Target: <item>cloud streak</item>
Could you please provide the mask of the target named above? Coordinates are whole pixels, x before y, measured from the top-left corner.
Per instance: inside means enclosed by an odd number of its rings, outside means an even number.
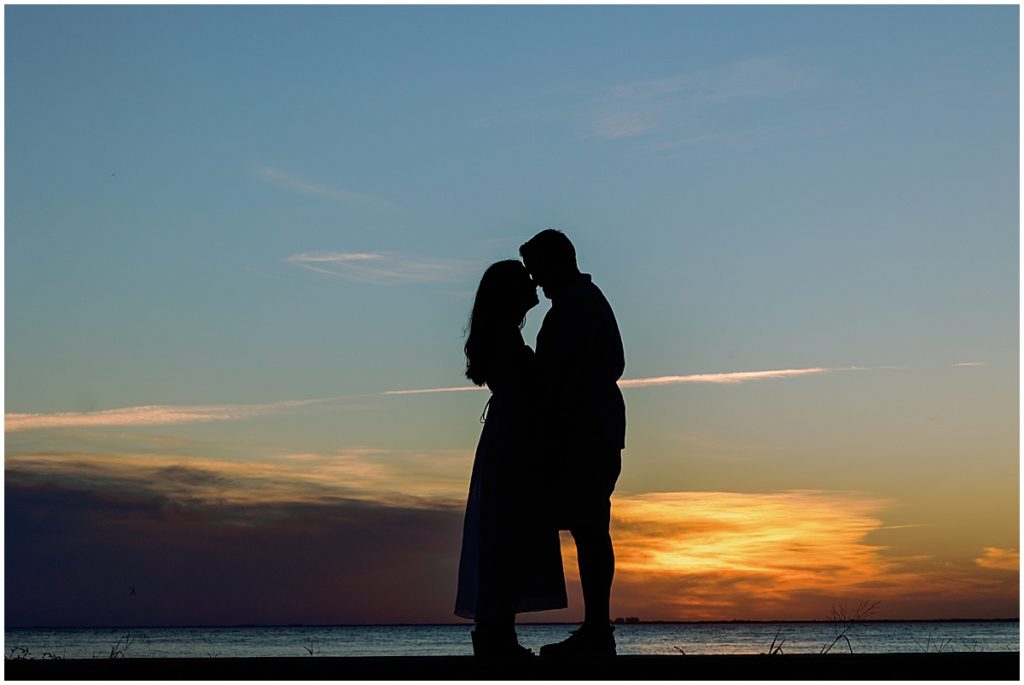
[[[984,548],[982,557],[975,559],[975,563],[980,567],[988,569],[1019,572],[1019,550],[1015,549],[1005,549],[992,547]]]
[[[441,451],[398,451],[355,447],[326,454],[306,453],[282,454],[266,459],[240,461],[164,454],[113,453],[109,454],[40,452],[8,455],[4,462],[8,477],[24,483],[43,482],[58,483],[68,487],[85,487],[101,491],[142,493],[184,506],[260,505],[285,503],[318,505],[341,500],[374,502],[403,506],[454,507],[464,503],[466,482],[473,456],[472,449]]]
[[[721,134],[708,134],[675,139],[664,140],[652,144],[646,147],[646,151],[651,152],[664,152],[675,151],[684,148],[723,139],[729,137]]]
[[[835,369],[819,367],[811,368],[732,372],[667,376],[631,379],[624,379],[619,382],[620,387],[629,388],[694,383],[727,384],[737,384],[751,381],[788,378],[818,375],[840,370],[851,370],[853,369]]]
[[[246,419],[298,409],[303,407],[333,402],[354,396],[337,396],[333,397],[285,401],[265,404],[203,405],[190,406],[148,405],[87,412],[23,413],[13,412],[5,414],[5,432],[10,433],[28,430],[92,427],[165,425]],[[837,372],[870,370],[864,367],[847,367],[839,368],[812,367],[808,368],[675,375],[619,380],[619,386],[625,389],[684,384],[710,384],[733,385],[762,380],[775,380],[819,375]],[[485,391],[487,387],[469,386],[387,390],[378,394],[386,396],[398,396]]]
[[[326,252],[322,253],[302,253],[287,257],[284,261],[327,276],[368,284],[393,285],[424,283],[459,282],[469,279],[480,271],[480,264],[474,261],[443,258],[421,257],[391,252]]]
[[[610,92],[611,98],[639,102],[647,102],[669,97],[684,98],[687,102],[700,103],[723,102],[741,98],[762,97],[783,94],[814,84],[814,80],[806,68],[799,67],[784,59],[768,57],[744,59],[727,65],[673,75],[668,77],[640,80],[614,86]]]
[[[409,395],[422,394],[443,393],[473,391],[487,390],[487,387],[473,386],[457,386],[455,387],[434,388],[401,390],[392,390],[383,392],[384,395]]]
[[[378,208],[394,209],[395,205],[385,200],[353,191],[326,186],[305,180],[278,169],[270,167],[263,167],[255,170],[256,176],[267,183],[303,194],[315,196]]]
[[[586,137],[610,140],[629,138],[678,127],[689,113],[700,108],[724,104],[741,99],[767,98],[786,94],[814,85],[816,80],[809,70],[778,58],[763,57],[749,59],[722,66],[678,74],[669,77],[640,80],[616,85],[591,108],[585,118]],[[699,136],[695,139],[706,140],[712,136]]]
[[[752,381],[791,378],[825,374],[835,372],[868,370],[864,367],[848,367],[836,368],[813,367],[809,368],[754,371],[743,371],[650,377],[619,380],[618,385],[622,388],[632,388],[684,384],[739,384]],[[404,390],[392,390],[381,393],[387,395],[405,395],[459,392],[487,389],[475,386],[456,386],[454,387],[414,389]]]
[[[147,405],[86,412],[29,413],[10,412],[5,414],[5,429],[7,433],[36,429],[84,427],[135,426],[166,425],[189,423],[244,419],[296,409],[301,407],[334,401],[341,397],[286,401],[264,404],[235,404],[181,406],[165,405]]]

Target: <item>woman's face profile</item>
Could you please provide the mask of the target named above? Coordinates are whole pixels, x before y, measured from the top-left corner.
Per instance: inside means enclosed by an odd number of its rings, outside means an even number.
[[[523,294],[524,313],[538,304],[539,300],[537,293],[537,285],[531,277],[524,267],[521,273],[521,286]]]

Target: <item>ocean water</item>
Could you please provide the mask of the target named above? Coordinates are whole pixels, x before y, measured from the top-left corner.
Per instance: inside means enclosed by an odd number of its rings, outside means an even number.
[[[470,625],[437,625],[433,626],[372,626],[129,628],[11,629],[5,630],[4,657],[47,658],[110,658],[113,650],[121,650],[124,657],[222,657],[384,656],[471,655]],[[784,623],[713,623],[616,625],[615,635],[619,654],[754,654],[767,652],[774,639],[784,653],[818,653],[838,635],[834,626],[826,622],[788,622]],[[850,646],[843,639],[832,648],[832,652],[874,653],[909,652],[1019,651],[1019,621],[954,622],[862,622],[849,631]],[[529,624],[517,626],[521,643],[533,649],[564,638],[573,625]]]

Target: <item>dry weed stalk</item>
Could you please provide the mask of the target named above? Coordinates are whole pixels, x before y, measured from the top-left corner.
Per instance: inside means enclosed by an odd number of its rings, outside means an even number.
[[[853,651],[852,644],[848,635],[857,627],[858,623],[865,619],[876,610],[880,603],[877,599],[872,601],[861,601],[855,611],[849,612],[844,605],[833,605],[829,618],[836,633],[832,642],[824,646],[820,653],[825,655],[841,640],[845,640],[852,655]]]

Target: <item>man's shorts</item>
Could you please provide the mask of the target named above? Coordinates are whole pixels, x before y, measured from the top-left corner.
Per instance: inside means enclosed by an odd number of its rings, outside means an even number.
[[[566,461],[567,468],[562,485],[556,494],[556,510],[559,529],[564,530],[599,529],[607,531],[610,523],[610,498],[621,471],[621,450],[602,448],[583,451],[570,456]]]

